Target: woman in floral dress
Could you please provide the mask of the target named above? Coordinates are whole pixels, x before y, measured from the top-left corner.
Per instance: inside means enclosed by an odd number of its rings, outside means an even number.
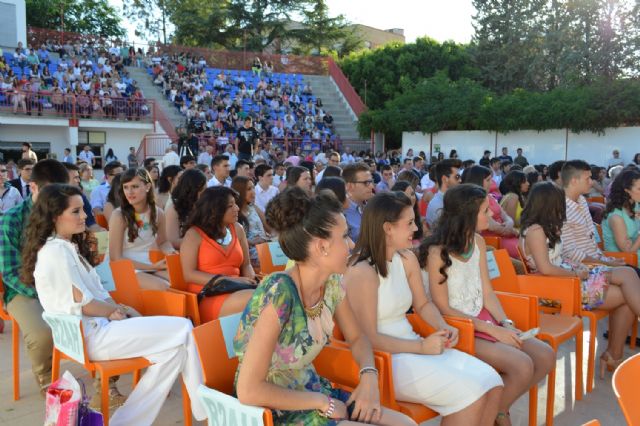
[[[275,424],[315,426],[371,423],[381,425],[416,425],[408,416],[380,407],[378,386],[371,345],[359,329],[348,304],[345,300],[340,276],[346,269],[348,254],[353,245],[349,237],[341,205],[332,194],[323,193],[313,199],[300,188],[293,187],[274,198],[267,207],[267,221],[279,234],[279,240],[284,254],[296,262],[294,267],[285,272],[272,274],[263,280],[245,309],[234,344],[240,363],[236,379],[236,389],[239,400],[246,404],[268,407],[273,410]],[[361,367],[361,381],[352,394],[333,388],[329,382],[317,374],[312,363],[327,342],[334,326],[334,315],[351,348],[355,359]]]

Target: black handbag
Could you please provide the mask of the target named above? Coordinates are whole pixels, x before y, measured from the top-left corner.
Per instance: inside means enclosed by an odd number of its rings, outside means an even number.
[[[209,297],[223,294],[232,293],[237,291],[250,289],[254,290],[257,284],[256,285],[248,284],[244,281],[240,281],[232,277],[216,274],[204,285],[202,289],[198,294],[197,298],[199,303],[205,297]]]

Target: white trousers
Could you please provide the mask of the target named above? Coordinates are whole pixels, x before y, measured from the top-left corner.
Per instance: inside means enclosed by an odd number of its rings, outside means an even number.
[[[159,413],[177,377],[181,373],[191,400],[192,413],[197,420],[205,420],[206,414],[197,396],[197,388],[203,381],[200,361],[193,337],[191,321],[184,318],[164,316],[139,317],[109,322],[103,318],[89,319],[85,324],[85,337],[89,358],[93,361],[101,361],[140,357],[144,357],[152,363],[125,402],[110,418],[111,426],[151,425]]]

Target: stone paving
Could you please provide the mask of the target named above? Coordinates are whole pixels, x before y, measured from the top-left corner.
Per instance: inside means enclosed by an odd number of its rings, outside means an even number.
[[[592,419],[597,419],[605,426],[622,426],[626,424],[611,386],[611,373],[607,373],[603,381],[597,377],[594,392],[584,395],[582,401],[574,402],[573,383],[574,376],[572,367],[575,363],[574,349],[573,344],[566,344],[561,347],[557,361],[557,379],[555,401],[555,417],[554,424],[558,426],[568,426],[581,425]],[[22,346],[20,356],[21,400],[13,402],[11,359],[11,324],[6,324],[4,333],[0,335],[0,425],[21,426],[31,426],[42,425],[44,416],[44,399],[40,396],[30,369],[30,363]],[[180,383],[176,382],[155,424],[159,426],[166,426],[183,424]],[[511,413],[513,426],[526,426],[528,419],[528,397],[525,395],[516,402]],[[93,393],[91,377],[78,364],[63,361],[62,371],[67,369],[78,378],[85,381],[88,392]],[[546,391],[546,383],[542,383],[539,389],[538,416],[538,425],[545,425]],[[122,376],[118,385],[122,393],[126,394],[130,391],[131,376]],[[606,325],[606,320],[599,323],[599,333],[596,353],[600,353],[606,342],[601,335]],[[584,332],[585,359],[583,368],[586,376],[586,350],[588,346],[589,332]],[[423,423],[423,426],[439,425],[439,418]],[[625,355],[630,356],[638,351],[627,348]],[[194,425],[203,424],[199,423],[194,421]]]

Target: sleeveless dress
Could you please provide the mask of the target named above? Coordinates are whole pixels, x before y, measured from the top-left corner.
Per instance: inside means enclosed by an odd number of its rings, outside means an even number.
[[[640,223],[638,219],[630,217],[628,213],[621,209],[615,209],[609,214],[607,218],[602,221],[602,228],[604,247],[604,251],[620,252],[620,250],[616,243],[613,231],[609,223],[609,219],[613,216],[616,215],[622,218],[624,222],[628,237],[632,243],[639,237]],[[639,260],[639,265],[635,265],[640,267],[640,248],[637,252]],[[637,207],[635,211],[639,211]]]
[[[312,362],[328,342],[334,327],[333,316],[337,307],[344,298],[345,294],[341,284],[339,275],[331,275],[325,284],[324,307],[320,316],[314,320],[308,318],[294,282],[288,274],[278,272],[264,278],[244,310],[234,342],[234,349],[241,365],[256,322],[265,307],[271,304],[275,308],[280,325],[280,332],[271,361],[266,380],[270,383],[286,388],[299,391],[319,392],[344,402],[348,401],[349,393],[332,388],[330,382],[317,374]],[[274,410],[274,425],[319,426],[336,426],[338,421],[320,416],[316,410],[284,411]]]
[[[602,265],[579,265],[589,267],[589,277],[585,280],[581,280],[581,286],[582,308],[586,310],[591,310],[596,308],[604,303],[605,296],[605,292],[608,286],[607,275],[612,271],[610,267]],[[550,263],[558,267],[572,271],[576,269],[577,265],[567,260],[562,258],[562,241],[558,241],[554,247],[548,249],[548,254]],[[537,269],[532,255],[526,252],[525,245],[526,229],[521,233],[520,244],[520,248],[525,258],[527,265],[532,273],[536,273]],[[557,306],[559,302],[546,300],[541,300],[541,304],[548,306]],[[548,247],[549,243],[548,238],[546,241]]]
[[[249,213],[247,217],[248,223],[248,229],[245,230],[247,234],[247,240],[251,240],[257,237],[260,237],[264,239],[268,239],[262,222],[258,214],[254,205],[251,205],[247,208],[249,209]],[[249,252],[250,258],[252,265],[259,266],[257,251],[254,245],[249,245]]]
[[[441,355],[427,355],[407,353],[392,354],[392,364],[395,393],[398,400],[423,404],[444,416],[458,412],[476,401],[492,388],[503,385],[502,379],[492,367],[478,359],[455,349],[445,349]],[[420,339],[405,316],[412,303],[412,295],[406,275],[401,255],[397,252],[388,264],[388,274],[386,278],[379,276],[377,317],[378,332],[400,339],[415,340]]]
[[[228,246],[223,246],[213,239],[209,237],[199,227],[194,227],[202,239],[198,251],[197,270],[214,275],[219,274],[230,277],[239,277],[244,259],[242,248],[235,230],[235,226],[229,227],[231,233],[232,239]],[[199,305],[200,318],[203,323],[217,319],[223,304],[232,293],[227,293],[203,298]],[[203,285],[192,283],[188,283],[188,291],[195,293],[199,293],[202,289]]]
[[[514,228],[519,229],[520,227],[520,222],[521,214],[523,210],[523,208],[519,199],[518,200],[515,213],[514,224]],[[500,206],[504,208],[505,201],[512,197],[516,197],[518,196],[514,193],[508,193],[502,198],[500,202]]]
[[[133,242],[129,242],[128,234],[125,227],[123,244],[122,257],[144,264],[151,264],[149,256],[150,250],[158,250],[158,247],[156,243],[156,234],[154,234],[150,222],[150,212],[140,214],[136,213],[135,216],[138,229],[138,236]]]

